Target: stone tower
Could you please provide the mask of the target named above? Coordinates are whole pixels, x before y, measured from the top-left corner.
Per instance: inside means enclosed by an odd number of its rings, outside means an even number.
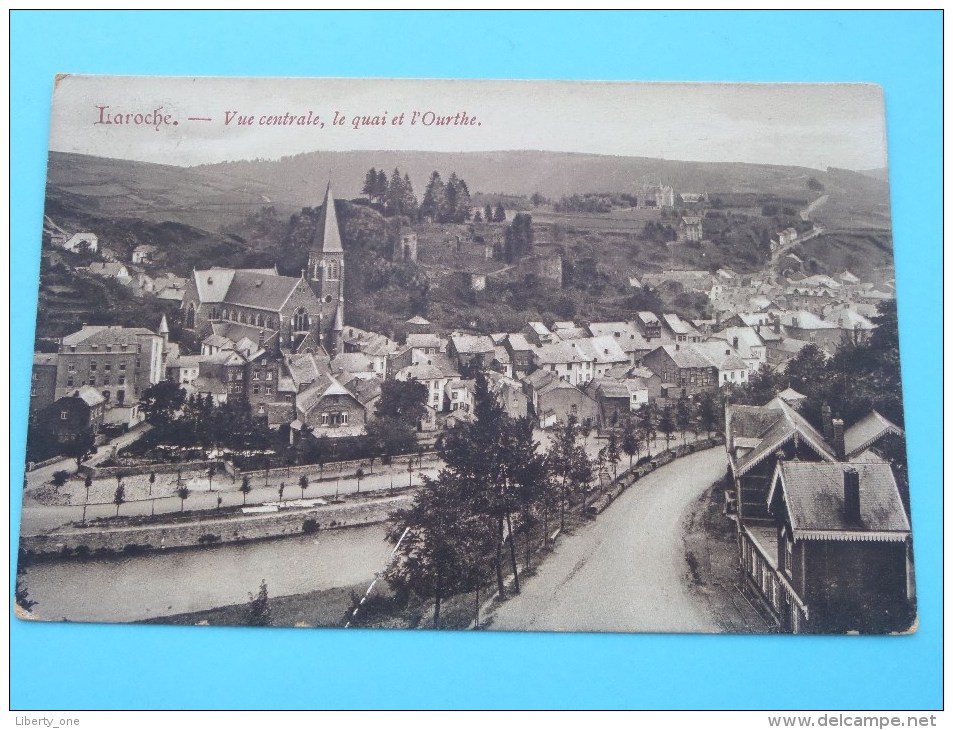
[[[309,255],[306,277],[320,304],[318,322],[313,324],[316,329],[316,335],[328,354],[333,355],[343,352],[342,336],[344,317],[344,253],[334,205],[334,199],[329,182]]]

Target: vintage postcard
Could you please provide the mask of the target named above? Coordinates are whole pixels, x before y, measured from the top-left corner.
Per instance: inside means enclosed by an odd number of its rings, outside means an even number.
[[[55,79],[15,602],[18,617],[42,621],[618,632],[902,634],[916,630],[916,592],[901,389],[883,95],[879,87],[859,84],[697,84],[426,80],[100,77],[64,75]]]

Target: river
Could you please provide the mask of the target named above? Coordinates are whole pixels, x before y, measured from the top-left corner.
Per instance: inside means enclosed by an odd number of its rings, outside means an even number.
[[[38,563],[27,568],[25,578],[34,617],[40,620],[90,622],[129,622],[247,602],[249,593],[256,591],[264,578],[270,596],[282,596],[370,582],[390,559],[392,547],[385,539],[385,525],[372,525],[279,539],[111,559]]]

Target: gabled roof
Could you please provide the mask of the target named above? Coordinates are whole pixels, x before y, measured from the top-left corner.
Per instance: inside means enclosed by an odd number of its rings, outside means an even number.
[[[365,354],[358,352],[353,353],[345,353],[337,355],[330,360],[330,367],[332,372],[337,372],[356,373],[374,371],[374,364]]]
[[[575,340],[574,343],[579,351],[584,354],[587,359],[599,363],[627,363],[629,359],[618,341],[612,336],[600,336]]]
[[[326,191],[324,202],[319,217],[311,249],[325,253],[342,253],[343,249],[337,219],[331,186],[329,181]]]
[[[441,349],[444,345],[444,341],[438,335],[430,333],[416,334],[407,334],[406,344],[411,347],[422,348],[436,348]]]
[[[286,356],[285,363],[290,376],[295,384],[296,388],[300,390],[303,386],[312,384],[319,380],[321,376],[329,371],[329,358],[311,353],[304,353]]]
[[[678,369],[690,368],[707,368],[713,366],[712,362],[705,356],[689,344],[667,344],[659,347],[652,351],[653,353],[661,349],[675,364]]]
[[[789,404],[798,403],[806,399],[806,396],[798,392],[790,387],[788,387],[778,393],[777,396]]]
[[[783,326],[801,329],[836,329],[837,325],[826,322],[816,315],[809,311],[801,310],[799,311],[790,311],[779,314]]]
[[[833,450],[820,433],[802,416],[782,399],[776,397],[764,406],[729,406],[726,415],[726,429],[728,433],[729,458],[734,461],[733,447],[735,438],[740,436],[760,439],[759,444],[740,457],[734,464],[734,472],[737,477],[742,475],[771,455],[775,450],[795,437],[802,439],[825,461],[835,461],[836,457]],[[755,430],[760,427],[764,429],[759,433]]]
[[[235,273],[235,269],[218,269],[214,268],[207,270],[193,270],[193,277],[200,302],[205,303],[218,303],[223,302]]]
[[[511,349],[515,351],[524,351],[533,350],[534,346],[527,341],[525,335],[521,333],[511,333],[507,335],[506,342],[508,342]]]
[[[743,359],[739,356],[735,350],[726,343],[718,340],[701,343],[692,346],[712,363],[719,371],[746,370],[747,366]]]
[[[211,323],[212,335],[206,338],[203,342],[215,347],[222,347],[220,340],[212,341],[214,337],[226,339],[231,343],[238,343],[244,339],[251,341],[257,350],[259,339],[263,332],[262,346],[267,347],[276,335],[277,331],[265,328],[260,328],[255,326],[225,321]]]
[[[92,407],[102,404],[105,400],[101,393],[91,386],[85,385],[79,388],[74,394],[74,397],[77,397],[85,402],[87,406]]]
[[[549,343],[535,349],[534,357],[539,364],[558,364],[580,362],[592,362],[595,355],[591,352],[585,352],[581,348],[574,346],[574,342],[565,342]]]
[[[888,434],[892,434],[903,437],[904,433],[902,429],[880,414],[874,409],[845,431],[844,436],[846,455],[850,457],[860,453]]]
[[[432,323],[418,314],[405,321],[407,324],[420,325],[429,325]]]
[[[453,333],[448,337],[457,353],[463,354],[492,353],[495,347],[491,337],[484,335],[474,335],[459,333]]]
[[[902,540],[909,536],[910,528],[891,467],[886,463],[833,463],[785,461],[778,465],[768,498],[770,505],[781,496],[785,502],[795,539]],[[860,522],[856,524],[847,519],[844,507],[844,472],[848,469],[855,469],[859,477]]]

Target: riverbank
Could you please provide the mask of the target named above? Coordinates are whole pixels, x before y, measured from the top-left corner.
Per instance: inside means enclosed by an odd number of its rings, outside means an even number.
[[[75,524],[49,532],[20,537],[21,557],[26,564],[43,559],[70,559],[135,554],[247,542],[316,533],[320,531],[381,523],[387,520],[393,510],[410,504],[413,490],[403,489],[394,492],[353,495],[328,503],[323,500],[312,500],[313,506],[295,506],[294,502],[274,505],[274,512],[247,514],[237,511],[225,514],[213,511],[193,512],[137,518],[112,518],[85,525]]]

